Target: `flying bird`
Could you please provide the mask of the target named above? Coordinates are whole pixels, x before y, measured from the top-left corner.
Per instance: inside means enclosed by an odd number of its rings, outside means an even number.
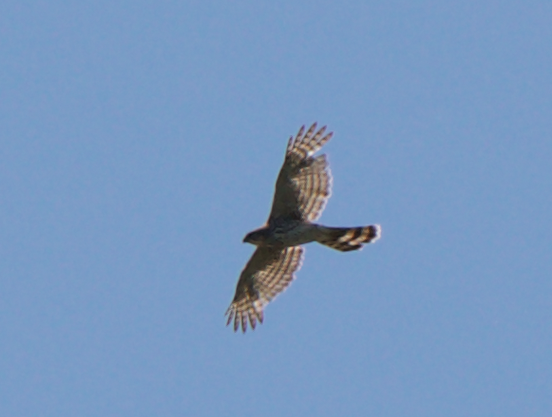
[[[311,242],[317,242],[343,252],[361,249],[364,244],[376,241],[381,235],[380,225],[373,225],[358,227],[328,227],[314,223],[320,216],[330,195],[332,178],[326,155],[312,156],[333,136],[332,132],[326,134],[326,125],[317,131],[315,122],[305,133],[305,126],[301,127],[295,138],[290,137],[285,154],[285,159],[276,182],[273,203],[269,217],[265,225],[247,234],[243,241],[255,245],[256,249],[242,272],[238,281],[234,298],[226,313],[228,317],[227,326],[233,321],[234,332],[241,328],[245,334],[248,320],[253,330],[258,322],[263,323],[263,309],[269,302],[286,289],[295,278],[295,274],[301,267],[304,250],[301,245]]]

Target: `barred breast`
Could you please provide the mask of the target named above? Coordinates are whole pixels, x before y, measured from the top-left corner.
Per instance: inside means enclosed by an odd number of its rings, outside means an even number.
[[[285,247],[301,245],[318,240],[319,235],[318,226],[315,224],[298,221],[287,222],[287,223],[275,226],[273,230],[273,238],[275,242]]]

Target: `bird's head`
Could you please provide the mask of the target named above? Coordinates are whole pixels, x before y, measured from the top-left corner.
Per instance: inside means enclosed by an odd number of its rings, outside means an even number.
[[[268,235],[268,229],[266,228],[260,228],[249,233],[244,237],[243,242],[246,243],[250,243],[257,246],[262,245],[266,242]]]

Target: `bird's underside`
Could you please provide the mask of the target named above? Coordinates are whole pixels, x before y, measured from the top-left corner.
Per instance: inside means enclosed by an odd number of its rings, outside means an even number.
[[[358,227],[327,227],[313,223],[320,216],[331,193],[331,172],[325,155],[312,156],[332,137],[332,133],[325,134],[326,126],[317,131],[315,122],[306,133],[304,125],[295,137],[289,139],[284,162],[277,179],[272,207],[266,226],[249,233],[243,240],[258,246],[240,276],[234,298],[226,313],[228,317],[227,325],[234,321],[234,330],[246,331],[248,320],[253,330],[258,322],[263,322],[263,309],[273,299],[287,288],[301,266],[304,250],[301,245],[311,242],[317,242],[340,251],[351,251],[360,249],[364,244],[376,241],[381,236],[381,228],[377,225]]]

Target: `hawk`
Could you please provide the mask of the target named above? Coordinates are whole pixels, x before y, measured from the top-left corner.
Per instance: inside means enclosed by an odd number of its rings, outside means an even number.
[[[228,317],[227,326],[233,321],[234,332],[238,330],[241,324],[242,332],[246,332],[248,320],[253,330],[258,322],[263,323],[263,309],[273,299],[290,285],[301,266],[304,250],[301,245],[311,242],[317,242],[343,252],[361,249],[364,244],[376,241],[381,235],[380,225],[374,225],[359,227],[328,227],[313,223],[321,214],[330,195],[332,178],[326,155],[312,156],[333,136],[332,132],[326,134],[326,125],[317,131],[315,122],[305,133],[305,126],[301,127],[295,138],[290,137],[285,155],[285,159],[277,179],[272,207],[267,223],[262,227],[247,234],[242,241],[256,245],[256,250],[242,272],[238,281],[234,298],[226,313]]]

